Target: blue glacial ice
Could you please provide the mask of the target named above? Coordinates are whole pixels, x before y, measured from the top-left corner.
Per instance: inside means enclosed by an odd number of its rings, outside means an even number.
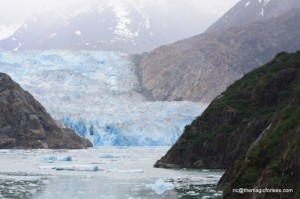
[[[169,191],[175,188],[175,185],[169,182],[165,182],[163,179],[159,179],[155,181],[155,183],[147,185],[146,186],[147,189],[152,189],[155,193],[160,195],[164,193],[165,191]]]
[[[45,161],[49,163],[52,163],[56,161],[72,161],[72,157],[70,156],[48,156],[44,158]]]
[[[55,119],[67,127],[73,128],[77,133],[93,142],[97,146],[109,146],[113,145],[122,146],[147,146],[170,145],[174,144],[183,131],[185,125],[189,124],[195,117],[200,115],[205,108],[206,104],[184,101],[178,102],[154,101],[148,101],[138,92],[140,89],[138,79],[135,73],[135,67],[130,55],[114,52],[92,51],[34,51],[16,52],[0,51],[0,71],[8,74],[26,90],[28,90],[46,109]]]
[[[53,169],[59,171],[66,171],[64,170],[71,171],[98,171],[100,170],[98,166],[96,165],[57,165],[53,166],[40,166],[39,169]]]

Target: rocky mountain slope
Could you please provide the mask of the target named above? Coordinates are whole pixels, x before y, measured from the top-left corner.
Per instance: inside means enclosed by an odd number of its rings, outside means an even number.
[[[300,152],[300,57],[300,51],[292,54],[280,53],[269,63],[245,75],[242,79],[238,80],[212,102],[203,114],[186,127],[183,134],[172,148],[154,165],[158,167],[186,167],[212,169],[228,169],[219,183],[219,187],[224,189],[224,198],[299,198],[300,166],[299,158]],[[232,193],[232,188],[269,188],[294,189],[294,193],[270,194],[265,193],[256,195],[250,194],[241,195]]]
[[[176,9],[169,9],[160,3],[164,1],[155,2],[139,0],[137,1],[113,0],[114,1],[88,1],[89,3],[76,7],[72,11],[60,10],[56,9],[50,10],[46,9],[36,13],[25,22],[12,36],[0,41],[0,49],[7,50],[44,50],[48,49],[73,50],[98,50],[119,51],[129,53],[139,53],[151,50],[155,47],[200,33],[202,27],[197,26],[197,17],[191,18],[182,13],[178,13]]]
[[[218,20],[212,25],[208,28],[206,32],[212,32],[233,27],[236,27],[251,23],[252,22],[265,20],[270,18],[279,16],[295,8],[300,8],[300,1],[296,0],[283,0],[285,1],[279,0],[241,0],[232,8],[227,12]]]
[[[0,148],[20,148],[24,149],[37,148],[51,148],[55,149],[62,148],[84,148],[92,146],[90,142],[78,136],[73,130],[60,128],[42,106],[29,93],[25,91],[6,74],[0,73],[0,144]]]
[[[294,9],[280,16],[238,27],[229,29],[206,33],[168,45],[160,47],[142,56],[139,63],[139,72],[141,84],[146,92],[156,100],[187,100],[209,102],[226,89],[227,86],[244,74],[261,65],[275,56],[277,52],[283,51],[294,51],[300,48],[300,9]]]

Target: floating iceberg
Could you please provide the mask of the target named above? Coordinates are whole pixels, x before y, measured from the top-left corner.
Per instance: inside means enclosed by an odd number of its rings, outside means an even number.
[[[5,150],[1,149],[0,152],[0,154],[7,154],[11,152],[9,150]]]
[[[116,158],[112,155],[101,155],[103,156],[99,156],[99,158],[106,158],[110,159],[111,158]]]
[[[141,89],[136,72],[136,67],[131,55],[113,52],[89,51],[53,51],[37,51],[15,52],[1,51],[0,56],[0,71],[8,74],[24,88],[30,92],[47,110],[53,117],[67,127],[72,128],[79,134],[88,139],[96,146],[161,146],[174,144],[183,131],[185,126],[202,113],[206,105],[200,103],[184,101],[169,102],[163,101],[149,101],[140,93]]]
[[[146,185],[147,190],[148,189],[152,189],[155,193],[160,195],[164,193],[166,191],[173,190],[175,187],[175,185],[171,183],[167,182],[166,182],[162,179],[158,179],[154,184]]]
[[[41,166],[38,168],[43,169],[53,169],[58,171],[62,170],[75,171],[99,171],[99,167],[95,165],[57,165],[55,166]]]
[[[144,170],[140,169],[126,170],[112,169],[110,170],[106,170],[106,172],[110,172],[125,173],[144,173]]]
[[[185,193],[188,195],[194,196],[198,196],[200,194],[195,192],[195,191],[189,191]]]
[[[105,158],[109,159],[118,158],[124,157],[125,156],[115,155],[108,154],[106,155],[102,155],[98,157],[101,158]]]
[[[48,162],[48,163],[52,163],[56,161],[72,161],[72,157],[70,156],[49,156],[44,159],[44,160]]]

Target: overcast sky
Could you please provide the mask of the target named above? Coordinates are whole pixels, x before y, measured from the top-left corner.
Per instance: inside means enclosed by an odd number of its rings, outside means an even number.
[[[87,2],[91,0],[0,0],[0,24],[6,23],[20,22],[25,21],[28,16],[36,10],[47,7],[53,7],[62,6],[73,4],[78,4],[82,1]],[[155,2],[163,1],[168,2],[165,4],[177,8],[182,8],[182,10],[188,14],[192,13],[193,15],[197,13],[201,16],[206,16],[207,21],[215,20],[219,17],[226,11],[240,0],[150,0],[154,3]],[[97,0],[100,1],[108,1],[106,0]],[[136,1],[134,0],[127,0],[130,1]]]

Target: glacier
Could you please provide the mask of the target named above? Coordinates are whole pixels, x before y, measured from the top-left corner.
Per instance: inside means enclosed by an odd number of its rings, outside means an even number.
[[[185,101],[175,101],[171,102],[163,101],[149,101],[143,95],[139,93],[140,87],[133,58],[133,56],[125,53],[98,51],[69,51],[50,50],[46,51],[0,51],[0,71],[9,75],[25,89],[31,93],[46,109],[52,116],[56,120],[63,125],[73,129],[82,136],[88,139],[96,146],[162,146],[174,144],[183,131],[185,125],[189,124],[193,119],[201,114],[207,105],[202,103]]]

